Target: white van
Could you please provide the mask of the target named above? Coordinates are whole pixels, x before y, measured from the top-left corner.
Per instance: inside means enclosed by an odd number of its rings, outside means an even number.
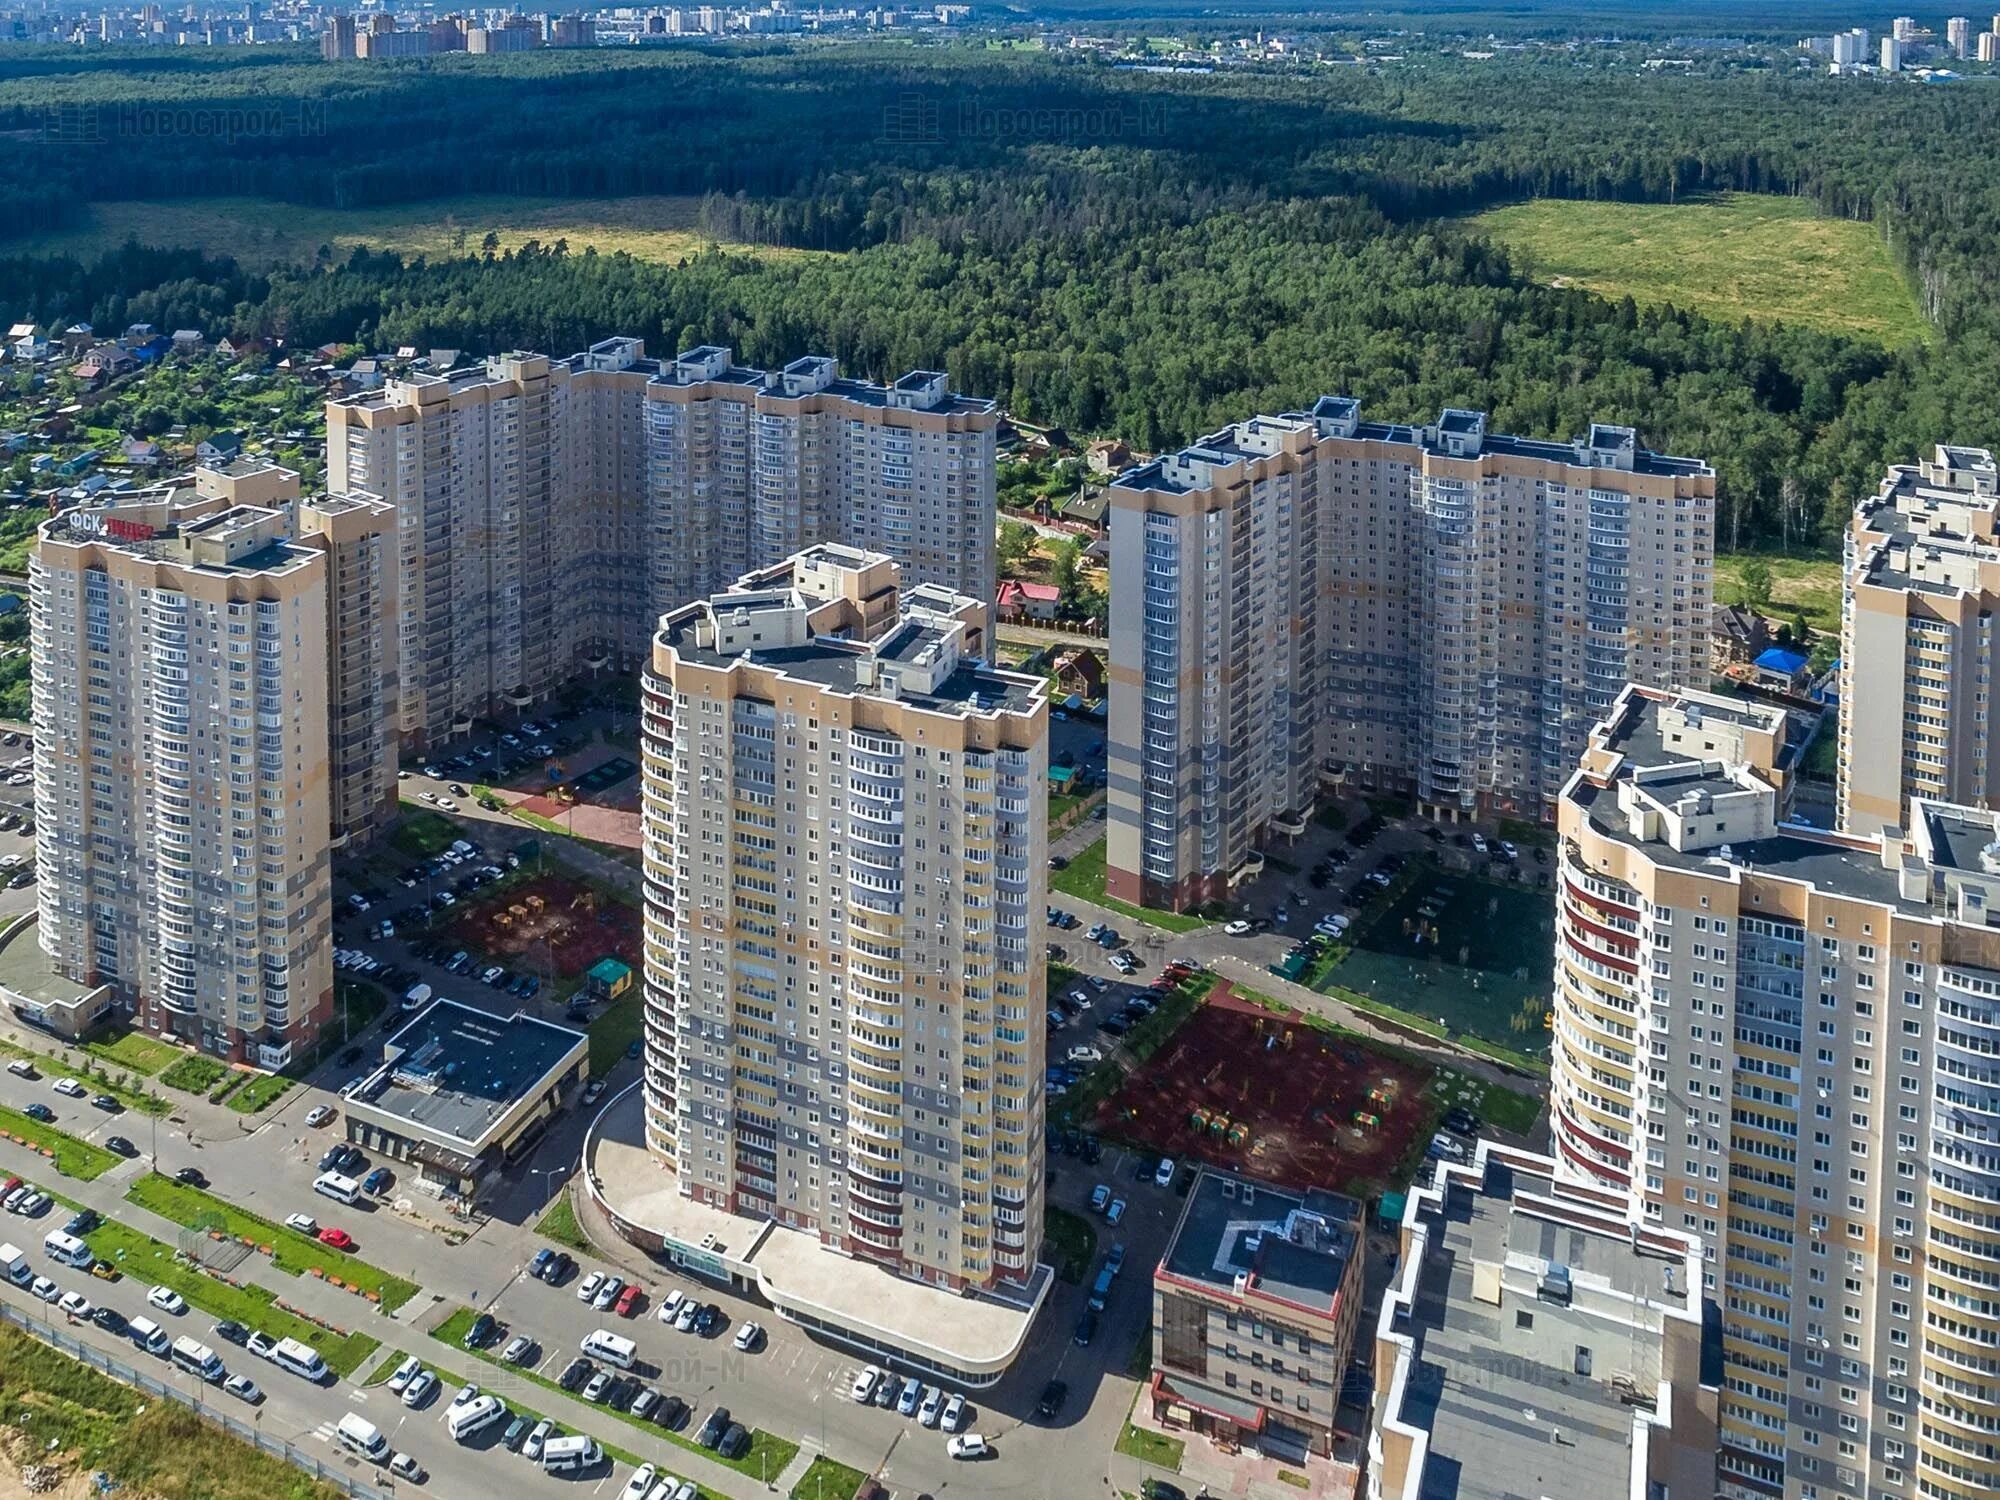
[[[210,1383],[220,1383],[228,1374],[222,1361],[213,1349],[188,1336],[181,1336],[172,1342],[169,1358],[178,1367],[196,1374]]]
[[[331,1171],[319,1174],[314,1180],[313,1187],[316,1192],[347,1204],[355,1203],[360,1194],[360,1184],[353,1179]]]
[[[410,987],[403,998],[402,1008],[407,1011],[413,1011],[427,1004],[433,997],[432,987],[425,983],[419,982]]]
[[[144,1351],[157,1356],[166,1356],[171,1346],[171,1341],[165,1330],[148,1317],[133,1318],[128,1325],[128,1332],[134,1344]]]
[[[96,1258],[89,1247],[80,1239],[58,1229],[46,1235],[44,1242],[45,1253],[51,1258],[77,1268],[88,1268]]]
[[[377,1427],[357,1414],[350,1412],[343,1416],[336,1429],[337,1440],[344,1446],[377,1463],[383,1463],[390,1455],[389,1445]]]
[[[0,1243],[0,1271],[12,1284],[25,1286],[32,1280],[33,1272],[22,1251],[12,1243]]]
[[[488,1394],[483,1394],[461,1407],[452,1408],[447,1415],[447,1428],[453,1440],[462,1443],[472,1436],[504,1418],[508,1411],[498,1398]]]
[[[585,1435],[578,1434],[548,1439],[543,1447],[541,1460],[546,1473],[577,1472],[595,1467],[602,1460],[602,1452],[595,1440]]]
[[[278,1340],[266,1356],[281,1368],[314,1383],[319,1383],[327,1376],[328,1369],[320,1355],[312,1347],[292,1338]]]
[[[37,1071],[31,1062],[24,1058],[17,1058],[7,1063],[7,1070],[16,1076],[32,1080],[38,1076]]]
[[[600,1359],[621,1369],[631,1369],[636,1355],[636,1345],[632,1339],[598,1328],[586,1335],[581,1343],[582,1352]]]

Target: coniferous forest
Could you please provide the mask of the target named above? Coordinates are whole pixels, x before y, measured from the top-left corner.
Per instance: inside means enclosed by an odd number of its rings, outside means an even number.
[[[823,350],[874,376],[930,365],[1031,419],[1159,448],[1254,411],[1291,409],[1326,391],[1353,393],[1379,418],[1426,419],[1446,404],[1486,407],[1500,429],[1567,437],[1595,418],[1634,423],[1648,445],[1710,458],[1722,476],[1724,545],[1836,530],[1857,494],[1937,441],[2000,444],[2000,87],[1841,79],[1769,67],[1666,74],[1541,50],[1477,67],[1439,51],[1427,66],[1153,74],[1061,52],[994,48],[967,43],[610,50],[342,65],[275,48],[79,52],[13,48],[0,61],[0,315],[119,328],[133,321],[323,342],[567,351],[613,333],[638,333],[656,350],[723,341],[758,363]],[[1925,336],[1902,347],[1776,323],[1735,323],[1548,286],[1462,216],[1529,196],[1671,203],[1729,190],[1795,195],[1882,236],[1926,316]],[[257,196],[334,209],[412,203],[460,193],[585,197],[691,194],[713,239],[815,252],[775,258],[711,251],[668,265],[544,244],[423,261],[365,250],[270,272],[137,243],[90,263],[35,255],[35,236],[81,223],[92,201]]]

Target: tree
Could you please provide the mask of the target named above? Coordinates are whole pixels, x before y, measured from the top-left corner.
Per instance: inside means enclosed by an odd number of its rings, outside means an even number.
[[[1072,539],[1058,546],[1054,562],[1053,579],[1059,595],[1059,607],[1064,613],[1077,614],[1084,592],[1081,562],[1082,547],[1078,541]]]
[[[1019,522],[1003,521],[999,527],[996,554],[999,572],[1012,577],[1034,553],[1036,546],[1036,533],[1031,526]]]
[[[1760,558],[1752,558],[1744,564],[1740,571],[1739,578],[1744,605],[1760,614],[1767,612],[1772,601],[1772,574],[1769,565]]]

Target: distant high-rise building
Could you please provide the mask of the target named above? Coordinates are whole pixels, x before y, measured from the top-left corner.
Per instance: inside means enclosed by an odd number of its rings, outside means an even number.
[[[1628,678],[1668,687],[1705,681],[1713,547],[1714,473],[1704,463],[1647,452],[1628,428],[1600,425],[1570,444],[1489,434],[1482,413],[1449,410],[1423,428],[1364,422],[1353,399],[1325,397],[1308,413],[1252,419],[1119,477],[1110,488],[1112,591],[1108,891],[1126,901],[1182,906],[1223,896],[1267,831],[1299,828],[1323,775],[1364,787],[1411,791],[1434,816],[1545,816],[1589,730]]]
[[[994,595],[994,403],[951,393],[942,374],[917,371],[888,386],[842,378],[832,360],[813,356],[774,372],[734,366],[727,349],[697,348],[673,360],[648,359],[640,340],[611,338],[564,360],[517,353],[446,373],[413,373],[327,405],[329,489],[381,497],[399,518],[401,732],[412,744],[437,744],[469,729],[474,716],[542,700],[577,672],[639,663],[660,615],[815,541],[839,541],[889,553],[912,583],[934,583],[991,603]]]
[[[175,487],[68,511],[43,524],[30,564],[39,883],[38,939],[58,972],[73,981],[111,986],[135,1012],[137,1026],[230,1059],[281,1068],[313,1041],[332,1004],[326,557],[296,540],[289,509],[242,505]]]
[[[322,38],[322,57],[326,60],[351,60],[357,56],[356,25],[354,18],[347,13],[336,13],[328,19]]]
[[[554,47],[571,48],[592,47],[596,44],[594,19],[586,15],[578,14],[555,18],[551,26],[550,45]]]
[[[1045,966],[1034,933],[1045,892],[1048,701],[1042,679],[987,669],[989,616],[983,602],[924,585],[905,592],[889,557],[827,543],[664,616],[642,686],[647,902],[645,1137],[678,1199],[814,1235],[824,1247],[954,1291],[1028,1283],[1042,1233]],[[963,1331],[937,1327],[926,1336],[946,1344]]]
[[[1988,31],[1980,34],[1977,41],[1977,61],[1990,63],[2000,59],[2000,32]],[[2000,23],[2000,17],[1996,17],[1996,23]]]
[[[1939,445],[1931,461],[1891,468],[1876,494],[1857,506],[1845,540],[1838,808],[1841,829],[1858,835],[1900,826],[1912,797],[1977,805],[2000,803],[2000,742],[1994,738],[1993,679],[2000,666],[2000,468],[1987,450]]]
[[[1832,40],[1832,61],[1837,65],[1857,65],[1867,61],[1869,57],[1870,33],[1864,28],[1853,28],[1845,32],[1835,34]]]
[[[1947,43],[1954,56],[1962,59],[1970,56],[1971,44],[1971,24],[1968,18],[1960,16],[1948,18],[1946,30]]]
[[[1895,36],[1881,39],[1879,65],[1886,72],[1899,71],[1903,65],[1906,42],[1902,39]]]
[[[1902,16],[1894,19],[1892,23],[1892,38],[1905,43],[1915,39],[1918,29],[1915,18]]]

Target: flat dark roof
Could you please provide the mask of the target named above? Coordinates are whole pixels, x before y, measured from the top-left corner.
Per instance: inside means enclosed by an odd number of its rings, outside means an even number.
[[[446,1000],[435,1001],[385,1042],[385,1062],[353,1096],[351,1101],[448,1137],[476,1152],[496,1125],[516,1104],[538,1092],[588,1040],[585,1033],[518,1013],[504,1018]]]

